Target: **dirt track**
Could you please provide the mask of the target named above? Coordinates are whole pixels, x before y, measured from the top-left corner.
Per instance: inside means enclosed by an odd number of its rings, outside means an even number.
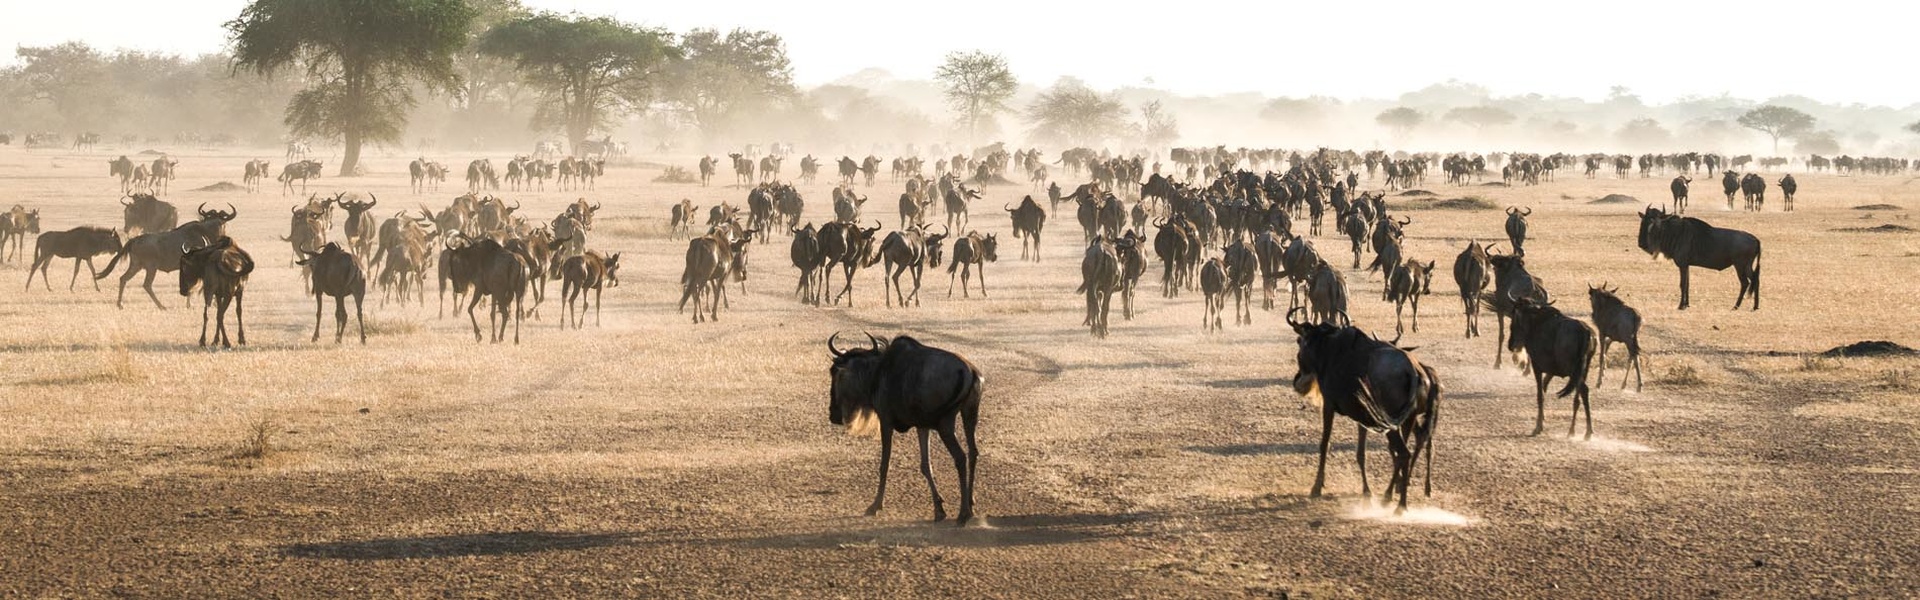
[[[1422,186],[1448,198],[1470,194],[1536,208],[1528,262],[1570,313],[1586,316],[1585,284],[1611,281],[1646,318],[1646,390],[1621,393],[1615,367],[1594,394],[1595,441],[1562,439],[1568,404],[1548,401],[1548,435],[1531,439],[1532,387],[1515,369],[1492,369],[1493,337],[1465,340],[1447,266],[1468,238],[1501,239],[1498,211],[1408,210],[1408,254],[1442,263],[1411,344],[1446,383],[1432,496],[1398,520],[1360,502],[1351,426],[1337,424],[1326,499],[1310,500],[1318,417],[1280,384],[1293,368],[1293,343],[1277,312],[1254,311],[1254,325],[1201,336],[1198,294],[1163,300],[1152,272],[1133,322],[1114,317],[1112,338],[1095,342],[1080,325],[1079,230],[1068,212],[1049,215],[1045,262],[1021,263],[1000,207],[1026,190],[992,187],[974,209],[974,227],[1003,237],[1002,261],[988,266],[989,299],[946,299],[944,271],[927,273],[921,309],[884,309],[876,268],[856,277],[856,308],[809,309],[794,302],[784,236],[752,250],[750,282],[716,324],[695,325],[674,310],[684,242],[665,237],[669,203],[745,203],[742,189],[649,183],[654,169],[612,167],[595,192],[504,193],[543,221],[580,195],[607,206],[588,246],[624,252],[623,286],[608,291],[604,327],[561,332],[551,301],[517,347],[474,344],[466,319],[437,319],[434,307],[367,304],[376,326],[368,347],[308,343],[313,315],[283,242],[289,197],[186,191],[237,177],[247,156],[186,153],[169,201],[233,203],[242,213],[228,231],[262,263],[249,288],[248,349],[208,353],[192,347],[199,320],[167,273],[155,285],[169,311],[157,311],[133,281],[124,311],[113,308],[114,275],[99,292],[61,290],[71,265],[54,263],[54,292],[20,290],[24,267],[8,264],[0,291],[0,416],[1,596],[929,596],[1021,597],[1420,596],[1898,597],[1920,595],[1920,480],[1910,453],[1920,439],[1920,364],[1913,359],[1809,360],[1802,355],[1862,339],[1920,340],[1912,276],[1920,273],[1920,237],[1839,230],[1905,222],[1920,193],[1906,178],[1802,176],[1798,212],[1751,215],[1720,211],[1715,181],[1695,182],[1695,211],[1716,224],[1755,231],[1765,242],[1765,310],[1732,312],[1733,275],[1695,270],[1693,310],[1675,312],[1677,272],[1633,247],[1635,204],[1588,204],[1611,192],[1660,203],[1667,179],[1583,180],[1575,172],[1536,188]],[[910,443],[898,449],[885,513],[867,519],[877,442],[848,437],[826,423],[826,336],[862,330],[909,334],[965,354],[987,372],[977,528],[934,524]],[[106,158],[0,149],[0,193],[42,211],[46,231],[121,221]],[[402,157],[374,160],[370,177],[319,179],[313,191],[375,191],[381,219],[420,200],[439,208],[457,191],[409,196]],[[1358,326],[1390,333],[1393,307],[1378,300],[1380,277],[1348,271]],[[253,422],[273,422],[279,451],[261,460],[232,457]],[[892,225],[899,186],[881,178],[866,213]],[[827,184],[804,187],[810,221],[830,216]],[[1325,235],[1315,245],[1343,268],[1346,241]],[[933,470],[946,494],[956,489],[939,453]],[[1849,208],[1879,202],[1907,208],[1873,213]],[[1833,279],[1850,264],[1874,273]]]

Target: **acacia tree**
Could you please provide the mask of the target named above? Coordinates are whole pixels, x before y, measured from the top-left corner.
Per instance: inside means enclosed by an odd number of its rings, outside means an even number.
[[[507,21],[486,34],[481,41],[482,52],[512,60],[530,84],[542,94],[531,124],[535,129],[564,131],[572,147],[578,147],[593,130],[609,126],[617,119],[642,107],[650,99],[666,65],[680,56],[667,32],[630,25],[607,17],[560,16],[552,13],[541,13]]]
[[[1137,126],[1141,141],[1148,147],[1157,151],[1169,147],[1179,137],[1178,122],[1177,118],[1166,112],[1159,100],[1154,100],[1141,105],[1141,121]]]
[[[1622,126],[1616,133],[1617,140],[1624,146],[1630,149],[1645,151],[1658,151],[1672,142],[1672,133],[1653,118],[1641,118],[1630,121]]]
[[[1484,105],[1451,108],[1444,116],[1445,120],[1463,124],[1484,132],[1487,128],[1509,124],[1516,120],[1516,116],[1512,113],[1499,107]]]
[[[1919,135],[1920,135],[1920,120],[1915,122],[1907,125],[1905,128],[1906,131]]]
[[[18,47],[15,54],[23,63],[16,75],[27,100],[46,102],[59,115],[65,126],[78,129],[107,127],[115,113],[118,95],[111,81],[105,58],[87,44],[80,42],[67,42],[59,45],[44,47]]]
[[[1397,107],[1380,112],[1375,119],[1376,123],[1390,130],[1397,141],[1404,141],[1410,132],[1425,121],[1425,115],[1419,111],[1408,107]]]
[[[286,67],[304,67],[310,85],[289,100],[285,120],[293,134],[343,140],[345,151],[340,167],[340,175],[354,174],[363,142],[388,143],[400,141],[409,111],[416,103],[410,84],[418,80],[431,88],[453,93],[461,80],[453,67],[452,54],[463,46],[474,12],[465,0],[253,0],[235,20],[226,23],[234,56],[234,69],[270,75]]]
[[[1815,118],[1799,110],[1783,106],[1769,105],[1753,109],[1739,117],[1736,121],[1742,126],[1763,132],[1771,137],[1773,144],[1773,155],[1779,155],[1778,144],[1781,137],[1793,137],[1801,133],[1811,130],[1816,122]]]
[[[936,78],[943,85],[945,97],[958,122],[965,127],[971,140],[978,135],[982,124],[991,123],[995,115],[1010,110],[1006,103],[1016,91],[1017,82],[1003,57],[978,51],[964,53],[958,52],[949,54],[936,72]]]
[[[669,82],[664,91],[665,98],[679,109],[694,126],[710,137],[730,131],[749,112],[767,112],[796,98],[798,93],[792,79],[792,69],[782,37],[771,32],[736,29],[722,35],[714,29],[695,29],[682,36],[679,47],[685,57],[669,69]]]
[[[1029,137],[1035,140],[1072,146],[1095,146],[1124,132],[1128,110],[1118,99],[1100,94],[1074,81],[1062,81],[1037,96],[1028,106],[1027,117],[1032,126]]]

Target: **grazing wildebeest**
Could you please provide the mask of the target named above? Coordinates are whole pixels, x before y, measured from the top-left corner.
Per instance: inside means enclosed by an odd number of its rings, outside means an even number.
[[[890,233],[879,246],[877,255],[869,260],[884,260],[883,294],[889,307],[897,297],[902,307],[907,306],[910,300],[915,307],[920,304],[918,299],[924,266],[939,267],[939,248],[950,233],[927,235],[924,225]],[[911,272],[914,286],[911,294],[904,294],[899,281],[901,274]],[[960,249],[956,244],[956,261]],[[892,295],[885,294],[889,285]]]
[[[1348,289],[1343,276],[1322,259],[1314,268],[1307,287],[1308,304],[1311,308],[1311,314],[1319,323],[1328,324],[1347,321],[1346,312],[1348,301]]]
[[[317,342],[320,336],[321,316],[326,296],[334,297],[336,306],[336,344],[342,343],[348,316],[343,302],[350,296],[355,301],[355,314],[362,344],[366,344],[363,304],[366,287],[365,275],[358,259],[336,243],[327,243],[317,251],[299,250],[303,257],[298,263],[312,272],[312,292],[316,303],[315,324],[310,342]]]
[[[36,250],[26,283],[28,290],[35,270],[39,271],[47,291],[51,291],[47,278],[47,269],[54,258],[74,258],[73,278],[70,282],[70,292],[75,287],[79,266],[84,260],[91,274],[97,273],[92,262],[94,256],[116,252],[122,245],[119,233],[113,230],[100,227],[83,226],[64,231],[43,233],[36,241]],[[97,277],[94,283],[97,292],[99,288]]]
[[[1404,264],[1390,269],[1387,278],[1388,299],[1395,303],[1396,321],[1396,336],[1404,331],[1401,322],[1402,311],[1410,303],[1412,307],[1412,330],[1418,332],[1418,308],[1420,296],[1430,294],[1431,272],[1435,265],[1433,261],[1422,264],[1416,259],[1408,259]]]
[[[1685,175],[1679,175],[1674,178],[1670,185],[1674,206],[1677,213],[1684,214],[1688,202],[1691,179]]]
[[[558,270],[562,279],[562,299],[566,306],[561,322],[562,329],[566,327],[570,315],[574,329],[580,329],[587,306],[586,290],[592,289],[596,327],[601,324],[600,310],[603,305],[601,294],[604,287],[618,287],[619,252],[603,257],[599,252],[589,250],[579,255],[569,257],[560,263]],[[574,302],[579,299],[579,311],[575,313]]]
[[[306,193],[308,180],[314,178],[320,178],[323,167],[322,162],[317,160],[302,160],[284,165],[277,180],[283,184],[283,195],[293,194],[293,180],[299,180],[301,187],[300,193]]]
[[[478,192],[484,189],[497,190],[501,187],[491,160],[482,158],[470,161],[465,180],[470,193]]]
[[[974,270],[979,270],[983,298],[987,295],[984,273],[984,263],[997,262],[997,241],[996,234],[989,234],[983,237],[976,230],[956,240],[954,244],[954,257],[947,269],[950,277],[949,299],[951,295],[954,276],[957,270],[964,297],[970,297],[968,281]]]
[[[865,514],[872,516],[882,510],[894,433],[918,430],[922,460],[921,470],[933,499],[935,522],[946,519],[943,500],[935,488],[931,473],[928,441],[929,433],[937,431],[954,461],[961,498],[956,523],[963,526],[972,518],[978,451],[975,435],[984,379],[979,369],[957,354],[922,344],[907,335],[884,341],[869,335],[870,348],[837,349],[831,336],[827,343],[833,358],[830,374],[830,423],[855,430],[876,425],[881,435],[879,490]],[[966,434],[964,451],[956,435],[956,426]]]
[[[1200,278],[1204,306],[1203,317],[1203,331],[1209,332],[1222,329],[1219,313],[1223,310],[1227,284],[1226,268],[1218,257],[1208,258],[1201,269]]]
[[[1741,190],[1741,182],[1736,172],[1730,171],[1724,171],[1722,180],[1723,188],[1727,203],[1726,208],[1731,211],[1734,206],[1734,195]]]
[[[1478,336],[1479,298],[1491,280],[1488,249],[1474,240],[1456,258],[1453,268],[1454,278],[1457,284],[1465,318],[1465,337],[1469,339]]]
[[[1385,431],[1394,465],[1383,499],[1390,504],[1397,485],[1400,498],[1395,514],[1404,513],[1411,475],[1421,455],[1431,448],[1442,387],[1434,370],[1418,361],[1407,351],[1377,339],[1352,326],[1298,321],[1294,315],[1304,309],[1291,308],[1286,319],[1297,335],[1297,371],[1291,385],[1300,396],[1317,397],[1321,408],[1322,432],[1316,476],[1309,495],[1319,497],[1324,485],[1326,461],[1335,414],[1345,416],[1357,422],[1356,456],[1363,484],[1363,500],[1372,500],[1364,464],[1367,431]],[[1431,456],[1424,479],[1424,494],[1431,496]]]
[[[1493,291],[1483,295],[1482,299],[1486,306],[1496,314],[1497,323],[1496,356],[1495,368],[1501,367],[1507,332],[1506,321],[1512,318],[1513,305],[1509,299],[1514,297],[1527,298],[1537,303],[1543,304],[1550,301],[1550,296],[1544,285],[1527,270],[1523,258],[1513,255],[1489,255],[1488,262],[1493,274]]]
[[[169,231],[178,225],[178,212],[175,206],[170,203],[159,200],[151,194],[138,193],[131,196],[132,202],[123,201],[123,230],[130,232],[137,230],[148,233]]]
[[[1603,283],[1600,287],[1590,287],[1589,293],[1592,310],[1592,318],[1599,340],[1599,371],[1594,385],[1603,385],[1608,347],[1615,341],[1623,342],[1628,351],[1628,366],[1634,370],[1636,391],[1640,390],[1641,383],[1640,348],[1637,338],[1642,319],[1636,309],[1628,306],[1616,295],[1618,288],[1610,289]],[[1626,378],[1623,373],[1621,390],[1626,390]]]
[[[1720,271],[1733,266],[1740,284],[1740,293],[1734,308],[1739,309],[1750,290],[1754,298],[1752,310],[1758,310],[1760,302],[1760,262],[1762,247],[1757,237],[1744,231],[1714,227],[1697,218],[1666,214],[1661,210],[1649,207],[1641,213],[1638,246],[1651,255],[1669,257],[1679,269],[1681,294],[1679,309],[1684,310],[1690,306],[1690,267],[1700,267]]]
[[[1756,174],[1749,173],[1742,178],[1741,183],[1745,210],[1757,212],[1762,211],[1764,204],[1764,195],[1767,186],[1763,178]]]
[[[690,200],[685,198],[671,207],[670,237],[674,235],[690,236],[690,226],[695,217],[697,206],[693,205]]]
[[[19,205],[15,205],[8,211],[0,214],[0,262],[20,259],[27,237],[40,234],[40,209],[28,210]]]
[[[952,189],[947,191],[944,197],[944,208],[946,212],[947,221],[946,225],[951,229],[958,225],[958,228],[963,229],[967,227],[969,222],[968,209],[969,201],[981,198],[981,191],[972,189],[968,189],[963,185],[957,185]]]
[[[1122,272],[1117,253],[1105,239],[1095,238],[1089,244],[1083,256],[1082,269],[1083,283],[1075,292],[1086,295],[1086,312],[1083,324],[1090,326],[1093,335],[1104,339],[1107,335],[1112,295],[1122,286]]]
[[[1046,211],[1029,195],[1024,197],[1019,207],[1002,207],[1011,215],[1013,234],[1016,239],[1022,239],[1022,260],[1030,259],[1038,263],[1040,257],[1041,235],[1047,216]]]
[[[113,257],[107,266],[95,275],[96,280],[108,277],[123,258],[127,260],[127,268],[120,280],[119,292],[116,301],[116,308],[123,308],[125,286],[136,274],[144,271],[146,275],[143,286],[158,308],[165,309],[153,292],[152,283],[158,272],[172,272],[180,267],[181,256],[195,249],[201,248],[224,236],[225,225],[237,215],[237,210],[224,211],[206,210],[203,203],[199,210],[201,219],[184,224],[167,231],[144,233],[129,239]]]
[[[1568,435],[1572,436],[1583,406],[1586,413],[1586,439],[1591,439],[1592,425],[1590,395],[1586,381],[1596,350],[1596,334],[1591,325],[1563,314],[1549,303],[1537,303],[1528,298],[1508,297],[1513,306],[1513,328],[1507,349],[1517,352],[1524,348],[1531,364],[1536,386],[1537,408],[1536,428],[1531,435],[1540,435],[1544,426],[1544,392],[1553,377],[1568,378],[1567,385],[1555,395],[1562,398],[1574,393],[1574,412]]]
[[[246,163],[243,175],[243,183],[249,193],[254,193],[258,192],[264,177],[270,173],[270,162],[256,159]]]
[[[1511,206],[1507,211],[1508,218],[1505,223],[1505,231],[1514,250],[1513,255],[1525,257],[1524,244],[1527,238],[1529,225],[1527,219],[1531,213],[1531,208],[1523,209]]]
[[[232,347],[224,322],[229,305],[235,310],[238,344],[246,345],[244,325],[244,289],[247,278],[255,267],[254,261],[228,237],[222,236],[217,241],[194,250],[183,246],[176,249],[180,254],[176,267],[180,278],[179,292],[182,297],[189,297],[196,285],[202,288],[203,306],[203,323],[199,346],[207,346],[208,313],[217,300],[218,314],[215,323],[215,341],[227,348]]]
[[[794,266],[801,271],[800,278],[796,287],[796,294],[803,303],[817,306],[821,303],[822,287],[820,278],[823,273],[826,257],[821,249],[818,233],[811,222],[804,229],[790,229],[794,236],[790,246],[790,258]]]
[[[1791,174],[1785,174],[1778,183],[1782,192],[1784,205],[1783,210],[1789,212],[1793,211],[1793,204],[1794,196],[1797,191],[1797,183]]]

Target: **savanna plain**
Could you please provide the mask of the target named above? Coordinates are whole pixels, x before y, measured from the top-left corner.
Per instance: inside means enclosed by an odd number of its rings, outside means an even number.
[[[246,293],[247,346],[219,352],[198,348],[199,300],[180,297],[173,273],[154,281],[162,311],[132,281],[123,310],[113,304],[120,274],[67,291],[68,260],[54,262],[52,289],[22,286],[34,245],[0,274],[0,596],[292,597],[401,596],[900,597],[1907,597],[1920,595],[1920,359],[1818,357],[1823,350],[1862,340],[1920,340],[1916,177],[1802,174],[1794,213],[1725,211],[1714,178],[1695,182],[1692,215],[1757,234],[1765,245],[1762,311],[1733,310],[1733,273],[1694,270],[1692,309],[1678,312],[1677,269],[1635,248],[1636,210],[1666,202],[1669,176],[1585,179],[1573,168],[1538,186],[1446,185],[1436,171],[1420,186],[1433,196],[1389,194],[1388,205],[1407,218],[1407,255],[1440,263],[1418,323],[1400,342],[1437,369],[1445,389],[1433,453],[1433,492],[1401,517],[1361,499],[1351,423],[1336,423],[1325,498],[1311,499],[1320,414],[1289,389],[1296,345],[1280,311],[1253,310],[1253,323],[1203,334],[1199,293],[1162,298],[1156,264],[1143,281],[1132,321],[1114,314],[1110,338],[1095,340],[1081,324],[1080,233],[1069,210],[1049,214],[1041,262],[1021,262],[1003,206],[1033,191],[1026,186],[987,186],[970,227],[1000,237],[999,261],[986,265],[987,297],[948,297],[946,269],[928,270],[919,308],[886,308],[878,267],[856,274],[852,306],[806,307],[796,300],[784,233],[750,250],[748,279],[713,324],[675,311],[686,241],[669,238],[669,206],[685,198],[705,208],[747,197],[724,169],[712,185],[653,183],[663,164],[691,168],[697,156],[649,156],[609,167],[593,191],[496,192],[544,222],[578,197],[601,205],[588,247],[622,255],[619,287],[606,290],[603,314],[578,331],[559,326],[558,281],[517,344],[475,343],[464,309],[367,297],[368,343],[333,344],[331,300],[313,344],[314,310],[283,236],[296,195],[192,190],[239,179],[244,161],[278,152],[169,150],[181,169],[166,201],[239,210],[227,232],[259,262]],[[1496,370],[1491,314],[1483,337],[1469,340],[1448,267],[1470,240],[1501,241],[1504,206],[1533,207],[1527,262],[1568,314],[1586,317],[1588,285],[1612,284],[1643,315],[1644,389],[1621,391],[1619,345],[1593,395],[1594,439],[1565,437],[1570,402],[1548,397],[1546,434],[1532,438],[1533,382],[1511,365]],[[861,516],[874,488],[878,444],[827,424],[829,334],[909,335],[965,355],[986,373],[975,524],[934,523],[913,443],[898,443],[885,512]],[[0,147],[0,205],[40,209],[44,231],[122,222],[106,160],[144,148],[32,153]],[[377,195],[376,217],[447,204],[464,186],[410,194],[404,155],[374,157],[364,177],[315,179],[311,192]],[[1347,269],[1346,241],[1330,226],[1312,241],[1349,279],[1355,325],[1392,338],[1393,306],[1379,300],[1381,276]],[[893,227],[900,186],[881,174],[865,213]],[[830,177],[803,187],[807,222],[831,220]],[[933,476],[952,499],[952,464],[935,445]],[[1439,210],[1432,201],[1469,195],[1491,208]],[[453,166],[507,151],[437,157]],[[1376,487],[1389,462],[1374,436]],[[1637,202],[1595,203],[1613,193]]]

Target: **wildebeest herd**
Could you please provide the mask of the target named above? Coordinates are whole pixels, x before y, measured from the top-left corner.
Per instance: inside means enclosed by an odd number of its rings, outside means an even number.
[[[999,259],[1001,236],[970,221],[972,203],[1019,168],[1047,193],[1002,203],[1022,260],[1045,264],[1041,240],[1050,216],[1067,206],[1082,230],[1079,286],[1069,293],[1085,298],[1081,324],[1099,339],[1115,334],[1110,318],[1117,295],[1122,321],[1135,318],[1138,286],[1155,260],[1163,299],[1199,291],[1201,331],[1223,331],[1228,309],[1236,326],[1253,325],[1259,312],[1282,312],[1299,345],[1293,388],[1322,406],[1321,472],[1312,490],[1318,495],[1335,414],[1358,422],[1364,493],[1364,440],[1369,431],[1385,434],[1393,460],[1386,495],[1405,509],[1410,480],[1422,457],[1430,455],[1443,388],[1440,371],[1399,343],[1407,331],[1420,332],[1421,297],[1430,295],[1439,257],[1415,256],[1404,244],[1408,230],[1423,227],[1382,190],[1361,190],[1361,174],[1389,190],[1421,184],[1430,166],[1460,185],[1494,171],[1534,184],[1575,159],[1565,155],[1454,155],[1175,149],[1172,177],[1148,159],[1077,147],[1050,164],[1072,185],[1064,190],[1036,149],[1009,152],[999,145],[934,161],[933,177],[916,156],[894,161],[893,179],[904,186],[891,232],[857,188],[875,186],[880,158],[802,159],[801,184],[824,162],[838,164],[830,221],[802,222],[805,200],[796,183],[780,180],[781,157],[732,156],[743,205],[672,203],[669,236],[687,237],[678,308],[692,304],[694,324],[720,320],[731,287],[745,293],[754,247],[787,237],[801,304],[853,306],[859,270],[881,264],[882,307],[921,307],[924,271],[944,267],[962,302],[989,297],[986,272]],[[619,283],[621,255],[588,245],[600,205],[581,198],[549,219],[520,215],[521,203],[493,195],[502,186],[490,159],[467,163],[467,191],[443,207],[385,208],[372,193],[315,195],[292,207],[285,241],[315,303],[314,341],[320,340],[325,298],[334,298],[336,343],[343,342],[351,319],[366,343],[365,296],[424,305],[429,270],[437,283],[443,317],[447,290],[465,298],[475,339],[502,342],[543,305],[548,280],[561,279],[561,327],[581,328],[590,299],[598,324],[600,294]],[[121,181],[122,228],[81,227],[41,234],[39,211],[17,206],[0,216],[0,254],[17,258],[26,238],[38,234],[27,283],[58,257],[75,260],[72,289],[83,261],[99,281],[122,269],[116,306],[136,275],[156,307],[166,308],[151,286],[158,273],[178,272],[182,296],[202,292],[202,344],[246,344],[244,297],[257,260],[224,230],[240,210],[199,207],[186,222],[165,196],[177,161],[165,157],[144,165],[122,158],[110,162],[110,173]],[[1623,343],[1638,383],[1642,316],[1605,285],[1590,285],[1591,323],[1563,314],[1542,278],[1528,271],[1533,207],[1511,206],[1500,223],[1508,250],[1471,238],[1451,264],[1468,338],[1478,337],[1482,310],[1496,316],[1495,367],[1512,355],[1536,379],[1536,435],[1545,429],[1545,392],[1554,377],[1593,436],[1590,371],[1613,342]],[[893,433],[917,428],[924,456],[930,433],[939,433],[961,473],[961,523],[973,514],[974,432],[985,384],[980,369],[958,356],[906,337],[869,337],[867,346],[841,350],[832,339],[831,419],[835,424],[874,420],[887,447]],[[1674,171],[1672,207],[1641,209],[1636,237],[1639,250],[1672,260],[1680,272],[1679,309],[1690,305],[1690,268],[1734,269],[1740,285],[1735,307],[1759,308],[1761,243],[1756,236],[1685,215],[1691,174],[1722,164],[1716,156],[1676,155],[1639,161],[1642,178],[1659,168]],[[520,156],[505,163],[510,190],[543,190],[551,177],[560,190],[591,191],[606,160]],[[1377,339],[1350,319],[1355,277],[1374,278],[1395,315],[1393,340]],[[1763,208],[1766,179],[1724,171],[1730,209],[1734,193],[1746,193],[1749,211]],[[436,191],[450,169],[423,158],[408,164],[411,191]],[[278,178],[284,195],[320,176],[321,161],[304,159],[283,166]],[[1324,231],[1344,240],[1353,258],[1324,256],[1314,244]],[[243,169],[249,192],[269,173],[269,163],[255,159]],[[1798,185],[1789,174],[1778,182],[1789,210]],[[490,300],[489,327],[483,333],[473,311]],[[701,158],[702,186],[716,170],[714,159]],[[93,272],[93,257],[112,255],[104,267]],[[935,518],[946,514],[936,492]],[[1431,493],[1430,459],[1423,488]]]

